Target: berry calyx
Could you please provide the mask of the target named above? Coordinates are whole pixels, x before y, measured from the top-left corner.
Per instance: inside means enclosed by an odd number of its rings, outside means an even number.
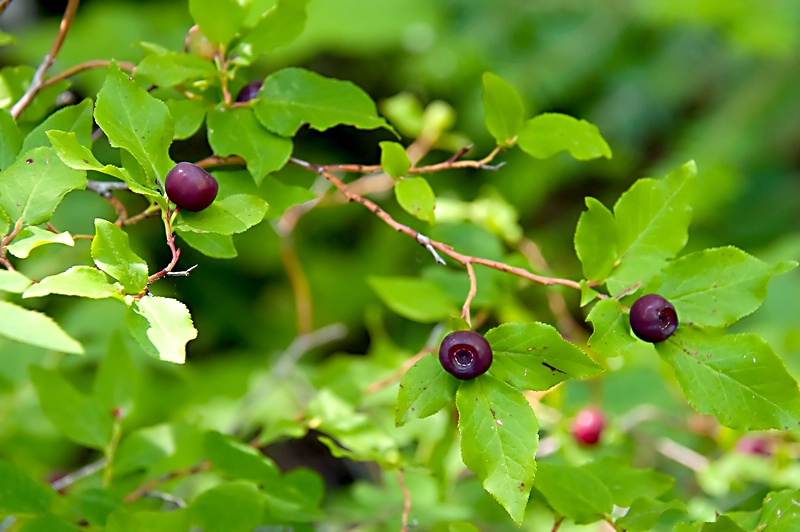
[[[655,343],[663,342],[674,333],[679,323],[676,311],[673,305],[664,298],[656,294],[648,294],[637,299],[630,309],[630,323],[632,331],[637,337],[646,342]]]
[[[260,89],[263,84],[263,81],[255,81],[247,84],[240,90],[236,98],[236,102],[244,103],[256,98]]]
[[[571,430],[573,437],[579,444],[591,446],[597,444],[600,439],[606,423],[605,417],[601,409],[597,407],[587,407],[579,412],[573,420]]]
[[[489,343],[481,334],[474,331],[456,331],[447,335],[442,342],[439,349],[439,359],[444,369],[458,379],[465,380],[473,379],[485,373],[489,368],[493,359],[493,354]]]
[[[180,208],[187,211],[196,212],[203,210],[212,204],[218,193],[218,182],[214,177],[199,166],[186,162],[179,162],[167,175],[165,181],[165,190],[168,198]]]

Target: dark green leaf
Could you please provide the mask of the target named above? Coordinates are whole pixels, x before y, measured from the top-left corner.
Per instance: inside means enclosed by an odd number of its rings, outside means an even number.
[[[608,358],[626,355],[633,350],[641,348],[642,343],[632,336],[629,321],[629,315],[623,312],[619,301],[609,298],[597,302],[587,317],[587,321],[592,322],[593,332],[588,342],[589,347],[594,351]]]
[[[25,522],[23,526],[19,528],[19,532],[79,532],[80,528],[68,521],[59,517],[52,515],[41,515]]]
[[[37,366],[31,366],[30,375],[40,402],[42,410],[49,419],[65,436],[79,444],[96,449],[104,449],[111,437],[112,427],[112,412],[102,410],[98,404],[75,390],[69,382],[56,373],[49,371]]]
[[[94,399],[105,411],[112,411],[117,408],[121,409],[124,414],[129,414],[133,409],[135,397],[139,380],[139,373],[119,332],[115,331],[111,336],[107,353],[100,363],[94,383],[93,394]]]
[[[48,486],[36,481],[23,472],[0,460],[0,514],[37,514],[47,512],[55,499],[55,492]]]
[[[732,520],[726,516],[722,515],[717,517],[716,521],[712,523],[704,523],[700,529],[700,532],[747,532],[740,527]],[[783,530],[795,530],[795,528],[791,528]],[[797,526],[798,522],[795,521],[794,525]],[[775,528],[769,531],[778,530]]]
[[[352,83],[323,77],[313,72],[298,68],[287,68],[272,74],[266,78],[259,94],[259,101],[254,107],[258,120],[274,133],[288,137],[293,136],[303,124],[308,123],[314,129],[323,131],[339,124],[349,125],[362,129],[389,128],[385,121],[377,115],[375,103],[364,91]]]
[[[51,148],[39,147],[24,153],[17,158],[16,162],[0,174],[0,206],[13,222],[21,218],[28,225],[36,225],[48,221],[65,195],[73,190],[86,188],[86,172],[73,169],[65,165]]]
[[[734,247],[724,247],[692,253],[673,261],[642,289],[642,293],[656,293],[669,300],[676,308],[680,321],[699,326],[726,327],[756,310],[767,296],[767,286],[772,276],[777,273],[776,268],[761,261]]]
[[[488,375],[484,375],[479,378],[461,383],[456,396],[456,402],[459,413],[459,430],[461,434],[461,451],[464,464],[478,476],[486,490],[502,505],[517,524],[521,524],[536,471],[535,455],[538,448],[538,423],[528,402],[522,394],[508,385]]]
[[[611,293],[615,294],[639,282],[646,282],[664,266],[667,259],[674,257],[684,246],[688,238],[688,228],[691,218],[690,202],[696,176],[696,165],[691,161],[660,180],[647,178],[638,180],[629,190],[622,194],[614,206],[617,234],[617,266],[612,272],[607,284]]]
[[[238,32],[247,15],[247,6],[238,0],[189,0],[189,11],[192,17],[203,33],[211,42],[224,47],[229,43]]]
[[[438,412],[454,399],[458,385],[458,381],[443,369],[436,356],[425,355],[405,373],[400,382],[395,415],[395,424],[399,427],[411,420],[425,418]]]
[[[456,305],[438,285],[431,281],[410,277],[378,277],[374,276],[367,279],[369,284],[387,306],[396,313],[411,320],[422,322],[433,322],[445,319],[455,312]]]
[[[209,111],[207,119],[209,142],[215,154],[221,156],[238,155],[245,159],[247,167],[258,185],[267,174],[278,170],[286,164],[292,152],[292,141],[269,132],[258,122],[251,107],[226,108],[219,108]]]
[[[27,122],[36,123],[49,113],[56,105],[58,97],[71,86],[70,81],[62,80],[46,87],[39,91],[31,102],[22,112],[17,121],[20,124]],[[10,66],[0,69],[0,89],[8,99],[9,103],[18,101],[28,89],[35,73],[35,69],[27,64],[17,66]]]
[[[568,151],[576,160],[588,160],[600,157],[611,158],[612,154],[610,148],[596,126],[584,120],[580,120],[567,115],[556,113],[543,113],[525,122],[524,126],[518,136],[518,145],[526,152],[536,158],[548,158],[561,151]]]
[[[0,172],[9,167],[15,160],[17,155],[21,149],[23,138],[19,128],[13,118],[8,111],[4,109],[0,109]]]
[[[173,122],[166,104],[151,95],[121,71],[115,64],[109,68],[108,76],[97,96],[95,111],[95,120],[109,139],[110,144],[114,147],[122,148],[130,152],[144,169],[148,179],[147,186],[152,187],[156,179],[163,179],[174,165],[169,156],[169,149],[173,136]]]
[[[720,422],[728,427],[751,430],[768,429],[797,430],[800,425],[800,390],[797,383],[786,370],[782,361],[762,338],[754,334],[715,336],[687,327],[679,327],[676,333],[667,341],[657,345],[658,354],[674,368],[677,380],[693,408],[702,413],[716,415]]]
[[[381,165],[384,171],[393,178],[397,179],[406,175],[411,167],[411,162],[404,147],[399,143],[392,141],[383,141],[379,143],[381,150]]]
[[[173,119],[174,125],[173,139],[185,139],[190,137],[196,133],[202,125],[208,110],[208,105],[205,101],[197,99],[170,99],[165,102]]]
[[[235,479],[252,480],[261,483],[273,482],[277,480],[279,472],[275,464],[258,450],[231,437],[215,431],[209,431],[204,438],[204,448],[206,456],[216,470],[225,475]]]
[[[187,308],[182,302],[169,298],[152,296],[142,298],[133,302],[131,306],[132,311],[146,320],[148,324],[138,331],[144,333],[144,337],[138,336],[137,339],[140,343],[149,342],[161,360],[180,364],[184,363],[186,354],[185,349],[186,344],[197,336],[197,332],[193,325],[191,317]],[[153,351],[143,346],[149,352]]]
[[[212,233],[203,233],[188,231],[178,230],[177,233],[188,245],[209,257],[224,259],[234,258],[238,255],[231,235],[224,235]]]
[[[98,299],[112,297],[117,297],[121,299],[120,286],[109,282],[108,277],[100,270],[87,266],[74,266],[61,273],[46,277],[26,290],[23,295],[24,298],[39,297],[51,294],[57,294]]]
[[[583,468],[564,465],[559,465],[539,462],[534,483],[536,488],[545,498],[550,505],[558,514],[574,520],[578,524],[587,524],[600,520],[602,515],[610,513],[613,507],[611,495],[602,481]]]
[[[675,518],[679,519],[684,516],[688,519],[687,511],[685,506],[682,502],[675,500],[666,502],[645,497],[641,497],[634,500],[625,516],[616,521],[617,525],[631,532],[649,532],[657,528],[657,525],[662,522],[665,514],[669,514]]]
[[[628,462],[618,458],[606,457],[585,464],[584,469],[594,475],[605,485],[612,497],[613,503],[620,507],[629,507],[639,497],[657,498],[667,492],[674,485],[674,478],[665,474],[649,469],[640,469],[632,467]]]
[[[98,268],[119,281],[123,286],[126,292],[130,294],[138,294],[145,288],[148,278],[148,268],[146,262],[133,252],[130,247],[128,235],[123,230],[112,223],[98,218],[95,222],[96,233],[91,245],[91,252],[93,261]]]
[[[92,100],[88,98],[78,104],[62,108],[52,114],[43,122],[29,133],[24,140],[22,151],[26,152],[37,147],[47,147],[51,145],[45,132],[55,130],[74,133],[79,144],[86,146],[91,146],[92,123]]]
[[[616,244],[617,240],[616,224],[613,213],[595,198],[587,197],[585,199],[587,210],[581,214],[575,231],[574,244],[577,255],[582,264],[585,278],[590,281],[603,281],[611,271],[618,256]]]
[[[505,80],[490,72],[485,72],[482,77],[483,85],[483,91],[482,98],[484,110],[484,120],[489,131],[496,140],[499,146],[512,146],[516,141],[516,137],[523,128],[524,108],[522,100],[516,89]]]
[[[417,218],[432,224],[436,221],[434,211],[436,204],[436,198],[432,189],[426,179],[422,177],[412,177],[403,179],[395,184],[394,188],[396,198],[400,206],[407,212]]]
[[[254,485],[246,482],[229,482],[210,489],[200,494],[192,503],[189,508],[192,522],[207,532],[252,532],[261,521],[264,510],[264,502],[262,496]]]
[[[534,322],[530,323],[506,323],[487,332],[485,336],[491,345],[494,357],[490,370],[494,376],[507,382],[517,388],[529,390],[546,390],[569,378],[580,379],[600,373],[602,369],[579,348],[563,339],[556,329],[548,324]]]
[[[166,511],[141,511],[131,512],[126,509],[116,510],[109,515],[106,527],[106,532],[189,532],[190,526],[189,513],[187,509],[180,509]]]
[[[251,61],[255,59],[260,55],[265,54],[275,49],[292,43],[303,31],[306,21],[306,6],[309,0],[277,0],[274,6],[262,15],[251,31],[243,35],[237,48],[237,52]]]
[[[9,302],[0,300],[0,336],[24,343],[67,353],[83,354],[83,346],[67,333],[54,321],[47,315],[21,307]]]
[[[266,219],[278,219],[289,208],[294,205],[300,204],[313,199],[317,197],[315,193],[303,187],[286,184],[268,175],[261,184],[260,187],[263,192],[264,197],[268,198],[270,206]]]
[[[135,72],[137,77],[143,77],[152,83],[161,87],[170,87],[182,84],[190,84],[198,79],[213,79],[217,72],[213,64],[205,59],[192,55],[170,51],[165,51],[161,53],[150,53],[137,66]]]

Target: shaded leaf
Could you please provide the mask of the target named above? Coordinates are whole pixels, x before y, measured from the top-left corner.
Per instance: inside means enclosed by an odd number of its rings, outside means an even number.
[[[589,472],[585,468],[539,462],[534,483],[536,488],[545,498],[550,505],[558,514],[574,520],[578,524],[587,524],[600,520],[602,515],[610,513],[613,507],[611,495],[606,487],[599,479]]]
[[[50,147],[50,142],[45,132],[53,130],[74,133],[79,144],[90,147],[93,121],[92,116],[92,99],[86,98],[81,103],[61,108],[53,113],[44,121],[30,132],[26,137],[21,151],[25,152],[37,147]]]
[[[449,317],[455,311],[456,305],[437,284],[431,281],[410,277],[381,277],[373,276],[368,278],[368,283],[388,307],[399,315],[415,321],[424,322],[435,322]]]
[[[581,215],[577,224],[574,239],[574,244],[577,255],[581,262],[585,278],[590,281],[601,281],[610,273],[618,256],[616,244],[617,240],[616,224],[613,213],[596,199],[586,196],[585,201],[587,208]]]
[[[251,31],[243,35],[237,47],[237,52],[248,59],[252,60],[275,49],[292,43],[303,31],[306,21],[306,6],[309,0],[277,0],[274,6],[262,15]]]
[[[264,502],[262,496],[254,485],[246,482],[228,482],[212,488],[200,494],[189,506],[192,522],[207,532],[252,532],[261,521],[264,510]]]
[[[33,479],[23,472],[4,461],[0,461],[0,513],[7,514],[40,514],[48,511],[55,500],[55,492],[49,487]]]
[[[412,177],[403,179],[395,184],[394,190],[396,198],[400,206],[408,213],[417,218],[432,224],[435,222],[435,217],[434,210],[436,206],[436,198],[432,189],[426,179],[422,177]]]
[[[13,163],[21,149],[23,138],[19,128],[13,118],[8,111],[4,109],[0,109],[0,171],[3,171]]]
[[[609,457],[604,457],[585,464],[584,469],[599,479],[607,488],[614,504],[620,507],[630,507],[636,498],[643,497],[656,498],[668,492],[675,483],[675,479],[669,475],[650,469],[635,468],[621,458]]]
[[[488,130],[496,140],[499,146],[510,146],[515,143],[517,134],[523,129],[524,108],[522,100],[516,89],[505,80],[490,72],[485,72],[482,77],[483,87],[482,99],[484,110],[484,120]]]
[[[194,20],[208,40],[218,45],[226,46],[238,32],[247,15],[247,5],[237,0],[189,0],[189,12]]]
[[[619,300],[609,298],[598,301],[587,317],[587,321],[592,322],[593,332],[588,341],[589,347],[594,351],[606,357],[622,356],[640,347],[642,343],[632,336],[629,321],[629,315],[623,312]]]
[[[178,230],[177,233],[188,245],[209,257],[224,259],[235,258],[238,254],[231,235],[224,235],[213,233],[202,233],[190,231]]]
[[[139,380],[139,373],[119,332],[115,331],[111,336],[108,349],[100,363],[94,383],[93,392],[93,397],[98,404],[102,405],[103,409],[110,412],[117,408],[121,409],[124,414],[129,414],[133,409],[135,397]]]
[[[95,222],[96,233],[91,245],[91,252],[93,261],[98,268],[119,281],[123,286],[126,293],[133,294],[138,294],[145,288],[148,278],[148,268],[146,262],[133,252],[129,244],[129,237],[123,230],[112,223],[98,218]]]
[[[144,77],[152,83],[161,87],[171,87],[182,84],[189,84],[198,79],[213,79],[217,72],[212,62],[194,55],[165,50],[161,53],[151,53],[144,57],[136,67],[135,73],[136,77]]]
[[[216,470],[234,479],[243,479],[256,481],[260,483],[276,481],[279,474],[277,467],[272,460],[263,455],[260,451],[233,438],[215,431],[208,431],[204,438],[204,450],[206,456]]]
[[[452,402],[455,397],[458,386],[458,380],[444,370],[435,355],[425,355],[404,374],[400,382],[395,415],[395,424],[399,427],[411,420],[424,418],[433,415]]]
[[[208,105],[204,100],[186,98],[188,99],[170,99],[165,102],[172,117],[174,124],[173,139],[185,139],[190,137],[196,133],[202,125],[208,110]]]
[[[676,519],[689,519],[685,505],[681,501],[675,500],[666,502],[645,497],[640,497],[632,502],[628,511],[625,516],[616,521],[617,525],[631,532],[649,532],[655,529],[657,525],[663,521],[664,515],[668,513],[675,517],[670,521],[674,523]]]

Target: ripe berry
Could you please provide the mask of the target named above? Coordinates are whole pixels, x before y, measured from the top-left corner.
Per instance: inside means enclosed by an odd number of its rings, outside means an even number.
[[[579,412],[573,420],[571,431],[574,438],[578,443],[585,445],[595,445],[599,441],[605,425],[605,417],[601,409],[594,407],[587,407]]]
[[[678,326],[678,318],[674,306],[664,298],[656,294],[649,294],[641,297],[633,304],[630,310],[630,322],[631,328],[635,335],[642,340],[653,343],[663,342],[673,334]]]
[[[186,162],[179,162],[167,175],[165,181],[165,191],[170,200],[183,210],[194,212],[200,211],[210,206],[218,194],[218,182],[214,177],[199,166]]]
[[[456,331],[447,335],[442,342],[439,349],[439,359],[444,369],[458,379],[465,380],[474,379],[487,371],[492,363],[493,355],[491,348],[487,340],[479,333],[472,331]]]
[[[257,97],[260,89],[263,83],[262,81],[255,81],[249,83],[242,88],[238,94],[236,98],[236,102],[247,102]]]

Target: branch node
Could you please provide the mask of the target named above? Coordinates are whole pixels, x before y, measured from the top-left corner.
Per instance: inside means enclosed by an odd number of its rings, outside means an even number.
[[[417,242],[424,247],[427,251],[433,255],[435,262],[439,264],[446,265],[445,261],[434,248],[431,243],[430,238],[420,233],[417,233],[416,238]]]

